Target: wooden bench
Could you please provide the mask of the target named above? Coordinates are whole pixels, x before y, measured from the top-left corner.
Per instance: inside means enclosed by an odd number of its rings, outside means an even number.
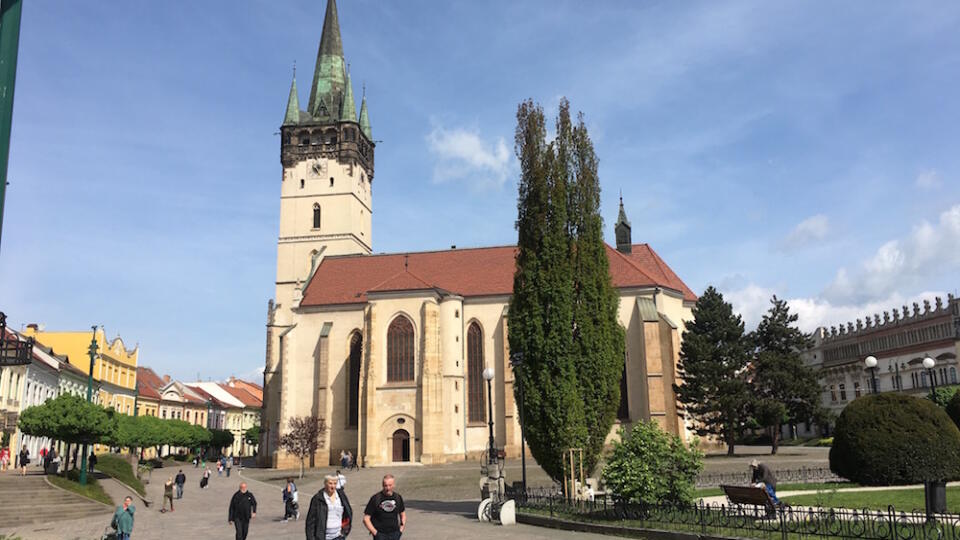
[[[720,485],[731,504],[742,505],[749,505],[764,508],[768,514],[775,512],[776,506],[765,487]]]

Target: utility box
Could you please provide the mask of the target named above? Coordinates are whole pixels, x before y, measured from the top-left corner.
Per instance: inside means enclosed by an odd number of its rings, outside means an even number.
[[[946,482],[941,480],[939,481],[925,481],[925,507],[927,515],[946,513]]]

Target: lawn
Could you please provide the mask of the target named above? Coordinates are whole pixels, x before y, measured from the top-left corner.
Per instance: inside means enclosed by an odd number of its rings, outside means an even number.
[[[813,506],[880,509],[885,510],[892,505],[898,511],[924,510],[924,491],[922,487],[892,490],[859,492],[834,492],[826,491],[816,494],[784,497],[783,501],[795,506]],[[960,513],[960,485],[946,488],[948,513]]]
[[[63,477],[55,475],[49,475],[46,477],[50,483],[65,490],[73,492],[93,500],[113,506],[113,502],[109,495],[107,494],[92,475],[88,475],[87,482],[85,486],[79,484],[79,471],[75,470],[68,471],[67,477]]]
[[[129,486],[142,496],[146,494],[144,486],[141,481],[137,479],[130,464],[127,460],[120,456],[112,454],[99,454],[97,457],[96,469],[104,473]]]
[[[789,491],[810,490],[821,490],[846,489],[858,487],[857,484],[849,482],[830,482],[826,483],[786,483],[777,485],[777,492],[780,493]],[[701,497],[720,496],[725,495],[720,487],[712,487],[710,488],[703,488],[696,490],[696,497]]]

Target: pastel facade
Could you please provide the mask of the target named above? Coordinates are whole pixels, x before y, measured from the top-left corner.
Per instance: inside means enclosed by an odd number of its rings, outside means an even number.
[[[292,417],[318,415],[328,426],[316,464],[334,463],[345,448],[367,466],[401,462],[442,463],[477,457],[487,446],[487,389],[480,375],[485,367],[495,368],[493,397],[496,444],[512,456],[519,455],[520,433],[509,354],[507,314],[515,266],[514,246],[372,255],[371,219],[374,148],[365,98],[359,119],[355,117],[350,79],[346,72],[335,2],[329,0],[308,109],[301,111],[295,82],[292,87],[281,131],[281,200],[275,299],[269,304],[263,396],[262,464],[278,467],[294,466],[296,460],[279,449],[278,440]],[[620,295],[619,319],[627,334],[619,423],[654,419],[670,432],[687,438],[687,427],[673,393],[681,337],[696,296],[647,244],[633,244],[622,202],[616,228],[617,248],[607,247],[611,278]]]

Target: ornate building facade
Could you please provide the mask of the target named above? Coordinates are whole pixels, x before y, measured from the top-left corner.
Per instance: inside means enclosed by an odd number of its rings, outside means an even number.
[[[318,415],[326,424],[322,449],[312,462],[318,466],[337,461],[340,450],[350,450],[364,466],[397,462],[443,463],[477,456],[487,447],[487,391],[481,374],[486,367],[495,368],[493,398],[496,444],[513,456],[519,455],[520,431],[509,360],[507,314],[515,266],[515,246],[372,255],[371,223],[375,148],[365,95],[357,115],[350,75],[346,68],[335,0],[328,1],[307,109],[302,111],[295,79],[292,83],[281,132],[280,230],[278,238],[276,292],[268,311],[261,454],[263,465],[292,466],[296,460],[279,449],[278,440],[292,417]],[[620,294],[619,320],[627,332],[619,418],[621,423],[654,418],[669,432],[687,437],[686,422],[672,392],[682,333],[697,297],[647,244],[634,244],[622,201],[616,228],[617,247],[606,249],[612,279]]]

